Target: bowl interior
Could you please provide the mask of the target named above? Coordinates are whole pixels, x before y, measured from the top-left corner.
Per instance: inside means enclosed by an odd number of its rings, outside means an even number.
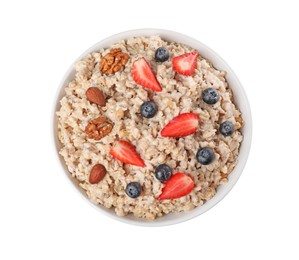
[[[243,88],[240,82],[232,70],[221,57],[205,45],[198,41],[185,35],[171,31],[156,29],[141,29],[121,33],[110,37],[96,44],[84,52],[76,61],[80,60],[89,53],[95,51],[99,51],[103,48],[106,48],[119,41],[133,37],[160,35],[164,40],[171,41],[188,45],[198,50],[201,55],[212,62],[215,68],[219,70],[225,70],[227,74],[226,78],[230,87],[233,91],[234,96],[234,100],[241,112],[245,123],[242,129],[242,133],[244,138],[241,145],[238,159],[238,163],[229,176],[229,180],[227,184],[218,186],[216,195],[202,206],[196,208],[188,212],[176,213],[169,214],[152,221],[138,219],[131,215],[124,217],[120,217],[116,215],[113,209],[108,209],[102,206],[94,205],[88,198],[84,191],[80,188],[77,180],[71,177],[65,164],[64,159],[57,153],[62,148],[57,136],[57,118],[55,113],[60,107],[59,101],[65,95],[64,88],[75,76],[75,71],[72,65],[66,73],[59,86],[55,101],[53,115],[53,126],[54,148],[66,176],[72,184],[88,202],[103,213],[115,219],[132,224],[146,226],[161,226],[173,224],[185,221],[197,216],[205,212],[219,202],[231,189],[235,184],[240,176],[247,160],[250,148],[252,131],[251,113],[249,103]]]

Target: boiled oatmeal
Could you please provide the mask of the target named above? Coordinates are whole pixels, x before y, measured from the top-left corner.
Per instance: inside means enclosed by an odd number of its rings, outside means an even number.
[[[117,215],[124,216],[132,213],[139,218],[153,219],[172,212],[187,211],[202,205],[216,194],[218,185],[223,185],[229,181],[228,176],[235,167],[242,138],[241,129],[243,122],[240,112],[234,103],[232,92],[225,79],[226,72],[215,69],[211,63],[199,55],[201,50],[195,50],[188,46],[163,40],[158,36],[126,39],[105,49],[89,54],[75,65],[76,74],[74,78],[65,88],[65,95],[60,102],[61,106],[58,112],[58,136],[62,146],[60,151],[72,176],[77,179],[91,201],[109,208],[114,208]]]

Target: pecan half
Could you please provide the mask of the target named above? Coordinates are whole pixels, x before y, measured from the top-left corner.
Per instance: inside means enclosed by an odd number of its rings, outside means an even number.
[[[112,123],[106,118],[106,117],[102,116],[92,120],[90,120],[87,125],[85,129],[85,133],[86,133],[88,138],[96,140],[100,140],[111,132],[113,127]]]
[[[127,53],[123,53],[120,48],[116,48],[118,49],[113,49],[101,59],[100,66],[100,71],[105,74],[113,74],[122,69],[122,68],[127,62],[129,58],[129,56]]]

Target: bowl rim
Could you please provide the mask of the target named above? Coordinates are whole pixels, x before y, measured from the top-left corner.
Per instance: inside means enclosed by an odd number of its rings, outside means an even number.
[[[90,204],[90,205],[103,214],[111,218],[127,224],[150,227],[158,227],[171,225],[181,223],[194,218],[204,213],[212,208],[226,196],[237,182],[242,173],[248,159],[251,146],[252,136],[252,116],[249,101],[244,89],[239,79],[229,65],[212,49],[200,41],[181,33],[169,30],[152,28],[146,28],[142,29],[138,29],[121,32],[108,37],[96,43],[83,52],[71,65],[62,78],[56,90],[51,116],[51,131],[52,147],[54,151],[65,176],[68,180],[67,182],[77,191],[78,195]],[[227,184],[223,185],[222,194],[216,197],[219,191],[208,201],[201,206],[195,208],[188,212],[176,213],[170,213],[176,216],[170,220],[163,220],[163,216],[151,221],[136,218],[120,217],[113,210],[113,213],[107,211],[103,206],[94,204],[78,187],[75,187],[73,178],[67,169],[64,160],[59,154],[57,130],[57,118],[56,113],[60,105],[61,93],[63,93],[69,77],[74,71],[74,64],[90,53],[98,49],[105,48],[109,41],[110,45],[119,41],[133,37],[146,37],[151,35],[165,35],[166,37],[162,36],[163,40],[168,37],[173,38],[179,38],[184,39],[184,42],[173,40],[174,41],[182,43],[187,42],[189,46],[195,49],[199,49],[203,50],[211,56],[207,58],[210,62],[212,57],[219,61],[225,68],[225,69],[232,79],[230,81],[235,81],[235,86],[242,100],[243,105],[246,109],[246,119],[245,123],[246,131],[246,136],[243,132],[243,141],[242,141],[238,157],[238,160],[242,151],[242,160],[239,160],[236,166],[230,174],[234,173],[234,180],[229,180]],[[244,111],[242,110],[242,115],[244,119]],[[229,81],[226,76],[227,81],[231,87]],[[213,66],[217,67],[214,63],[212,61]],[[233,90],[235,99],[235,90]],[[204,210],[195,210],[199,208]],[[234,103],[238,103],[236,99]],[[202,55],[205,57],[208,55]],[[189,44],[191,41],[192,45]]]

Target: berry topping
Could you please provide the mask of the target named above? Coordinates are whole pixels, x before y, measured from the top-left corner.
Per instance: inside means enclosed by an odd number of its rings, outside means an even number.
[[[142,189],[141,185],[137,182],[132,182],[130,183],[126,186],[126,190],[125,191],[127,195],[131,198],[136,198],[141,195]]]
[[[179,172],[172,175],[172,176],[166,183],[163,189],[161,195],[157,198],[160,200],[170,199],[174,199],[182,197],[188,194],[193,190],[194,186],[194,182],[191,177],[183,173]]]
[[[214,88],[207,88],[209,89],[205,89],[202,94],[202,98],[205,103],[212,105],[218,102],[219,98],[219,94],[217,90]]]
[[[211,163],[212,163],[215,158],[215,155],[213,149],[209,147],[206,147],[199,149],[196,155],[196,157],[199,163],[201,163],[203,165],[207,165]]]
[[[227,121],[223,122],[220,126],[220,130],[221,134],[222,134],[226,137],[232,135],[232,134],[234,131],[234,127],[233,123],[229,122],[230,121]]]
[[[162,47],[160,47],[156,50],[155,55],[155,60],[158,62],[163,62],[169,59],[169,52],[166,48]]]
[[[148,101],[144,103],[143,103],[140,109],[140,112],[142,116],[146,118],[150,118],[154,117],[158,110],[158,109],[157,105],[153,102],[152,101]]]
[[[145,163],[137,152],[134,146],[128,142],[127,141],[119,140],[121,141],[117,141],[115,146],[110,150],[110,154],[115,158],[121,161],[121,162],[137,166],[144,167],[145,167]]]
[[[159,181],[164,182],[168,180],[172,175],[172,170],[169,166],[165,164],[162,164],[158,166],[155,171],[155,176]]]
[[[132,66],[132,75],[135,82],[146,88],[149,88],[153,90],[158,92],[162,91],[162,89],[154,74],[151,69],[150,65],[149,64],[145,59],[143,56],[142,58],[140,58],[135,61],[134,62]]]
[[[193,113],[184,113],[179,115],[173,119],[163,128],[161,132],[161,136],[166,137],[183,137],[194,133],[198,130],[199,124],[198,115],[197,115]]]
[[[184,75],[188,76],[192,75],[195,69],[196,69],[197,63],[198,52],[194,51],[194,52],[184,54],[173,58],[172,62],[173,66],[173,69],[177,72]]]

